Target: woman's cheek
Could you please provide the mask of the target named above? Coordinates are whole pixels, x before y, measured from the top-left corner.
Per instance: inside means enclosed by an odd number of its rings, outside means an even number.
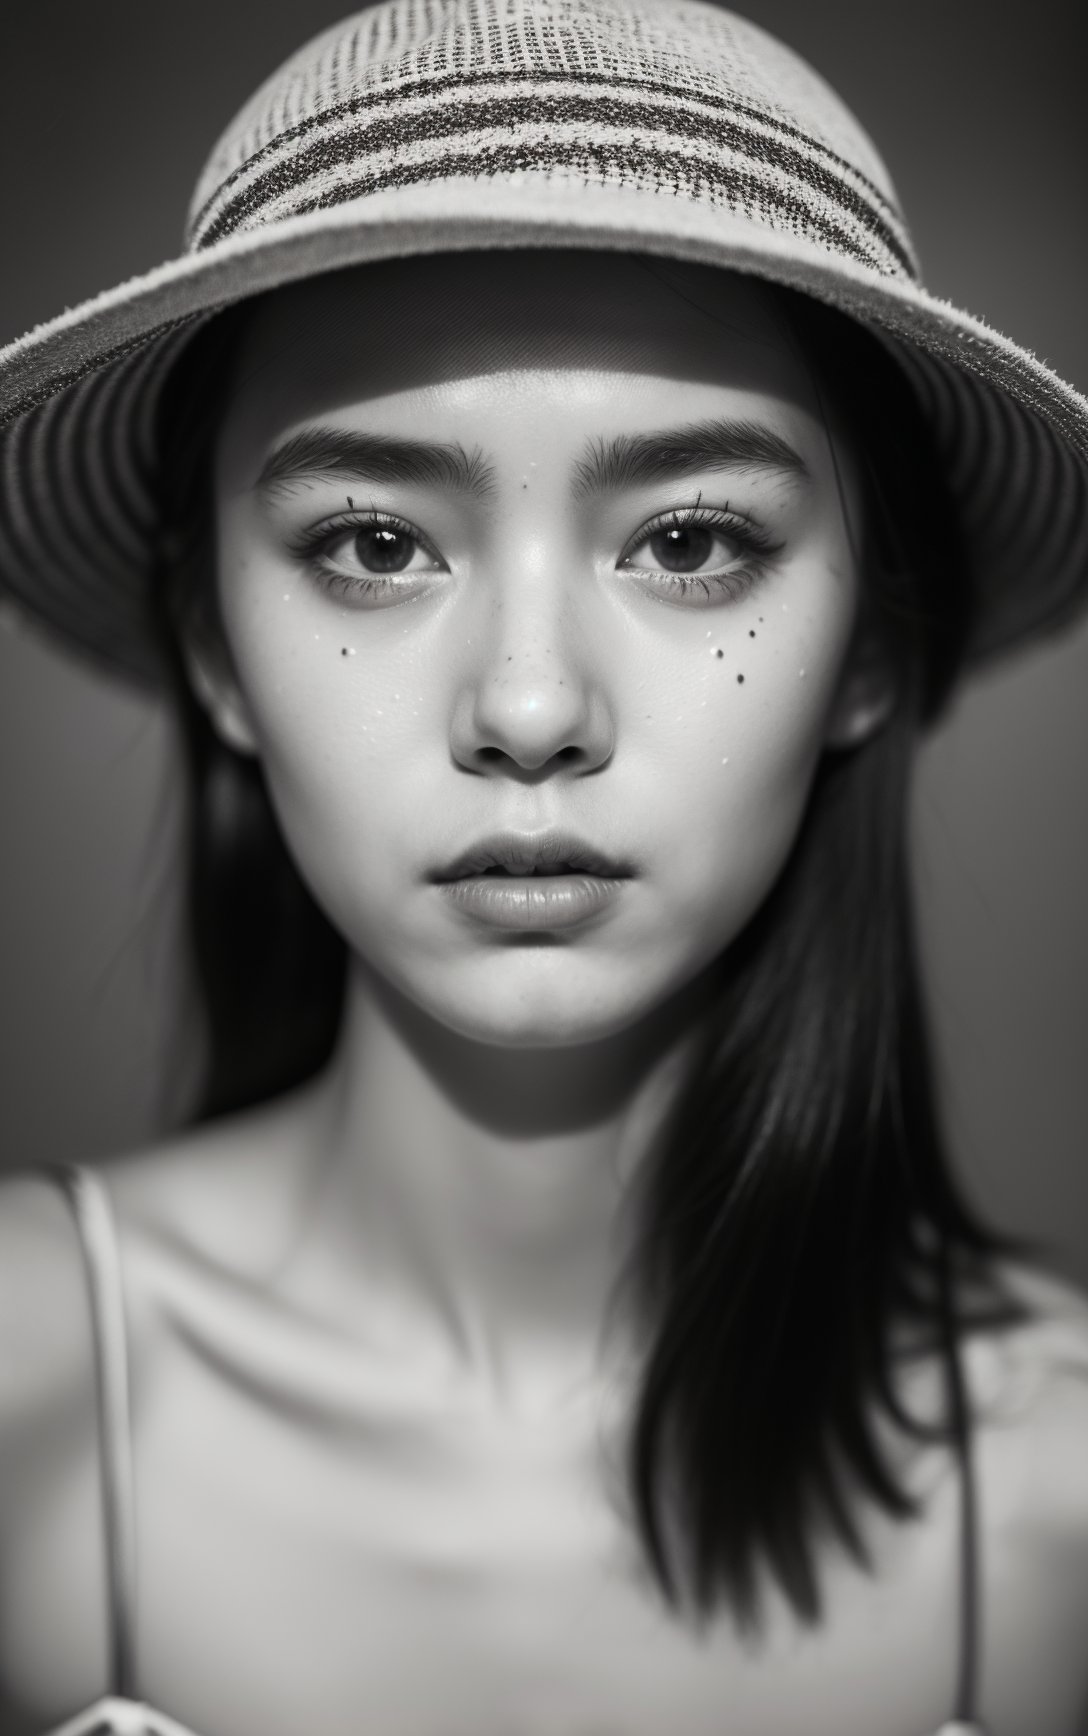
[[[259,564],[241,557],[224,594],[224,620],[245,702],[251,715],[267,777],[302,801],[311,792],[317,802],[336,798],[336,782],[351,781],[352,773],[403,749],[396,736],[405,726],[405,707],[392,704],[394,681],[387,666],[369,670],[365,655],[360,655],[358,624],[314,603],[308,580],[288,570],[259,571]]]
[[[746,714],[735,704],[717,732],[713,748],[702,756],[701,790],[687,794],[686,807],[696,798],[704,813],[715,815],[715,823],[705,831],[711,848],[702,885],[710,891],[711,906],[720,919],[723,945],[728,943],[769,894],[783,867],[800,829],[820,756],[841,659],[837,647],[829,653],[811,645],[797,646],[788,653],[792,675],[784,681],[779,670],[769,670],[765,676],[773,690],[762,704],[756,698]]]
[[[296,740],[286,743],[284,753],[271,752],[264,767],[271,802],[290,853],[319,906],[337,929],[356,947],[380,935],[390,898],[403,874],[403,864],[396,859],[395,844],[406,832],[408,817],[404,811],[404,781],[393,764],[386,775],[380,767],[350,761],[344,753],[307,755]]]
[[[358,656],[342,656],[343,648],[327,621],[314,628],[311,615],[300,637],[259,620],[238,622],[236,666],[257,742],[258,754],[271,801],[290,851],[312,891],[334,920],[348,916],[358,902],[360,886],[374,885],[389,838],[386,834],[404,821],[406,728],[410,717],[378,681],[369,680]]]

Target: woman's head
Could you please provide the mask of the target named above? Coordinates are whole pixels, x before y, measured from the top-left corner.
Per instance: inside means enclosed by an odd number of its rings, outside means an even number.
[[[820,382],[828,367],[785,315],[783,298],[748,278],[621,255],[561,252],[449,255],[327,275],[263,298],[238,333],[213,461],[220,646],[189,637],[189,667],[224,741],[259,761],[289,846],[323,908],[354,952],[445,1024],[489,1042],[578,1042],[624,1029],[693,981],[734,941],[776,880],[795,840],[821,759],[862,749],[902,703],[900,656],[874,606],[861,430],[852,428]],[[621,895],[601,916],[549,943],[482,926],[449,904],[432,877],[476,839],[500,828],[535,834],[554,825],[577,833],[634,870]]]

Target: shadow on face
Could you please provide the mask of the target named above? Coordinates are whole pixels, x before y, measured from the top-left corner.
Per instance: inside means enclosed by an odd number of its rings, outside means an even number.
[[[420,256],[333,273],[273,292],[256,302],[234,371],[234,412],[267,418],[278,407],[303,415],[342,401],[348,393],[378,399],[474,378],[542,370],[639,375],[777,394],[819,416],[811,376],[767,287],[756,280],[698,265],[625,254],[556,249]]]

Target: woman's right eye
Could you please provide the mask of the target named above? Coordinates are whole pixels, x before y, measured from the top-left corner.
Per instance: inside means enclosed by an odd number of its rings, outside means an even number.
[[[412,567],[413,551],[417,556],[425,554],[417,538],[405,529],[381,523],[362,526],[336,538],[326,549],[327,558],[334,559],[336,548],[343,546],[344,553],[341,557],[357,563],[369,574],[387,574],[419,569]]]
[[[341,597],[392,595],[415,588],[397,581],[397,576],[448,570],[410,525],[393,515],[373,512],[363,517],[357,515],[345,516],[311,530],[291,544],[292,552],[304,560],[317,580],[327,590]]]

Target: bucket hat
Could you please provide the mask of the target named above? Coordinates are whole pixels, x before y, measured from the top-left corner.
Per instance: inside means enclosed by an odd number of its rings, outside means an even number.
[[[817,72],[761,28],[704,0],[387,0],[326,29],[290,58],[244,105],[214,147],[197,183],[179,256],[50,320],[0,351],[0,590],[9,618],[152,690],[164,677],[147,601],[163,563],[163,528],[157,502],[156,410],[165,380],[196,333],[221,310],[250,296],[323,271],[384,259],[461,249],[579,247],[637,252],[729,268],[808,293],[868,326],[903,368],[930,430],[963,532],[972,602],[967,669],[1067,625],[1088,601],[1088,402],[1028,351],[926,290],[893,183],[866,131]]]

